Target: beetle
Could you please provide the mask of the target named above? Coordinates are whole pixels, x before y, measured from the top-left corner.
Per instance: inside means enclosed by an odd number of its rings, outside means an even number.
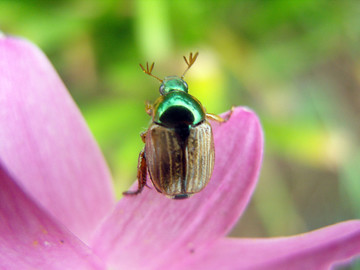
[[[183,80],[186,73],[198,58],[198,52],[194,54],[190,53],[189,58],[184,57],[187,67],[182,76],[167,76],[163,80],[152,74],[154,63],[150,66],[146,62],[146,69],[140,64],[142,71],[161,82],[159,90],[160,96],[153,105],[146,103],[146,113],[151,116],[152,121],[146,132],[141,133],[141,137],[145,145],[138,158],[138,169],[137,173],[138,187],[136,191],[125,191],[123,195],[135,195],[141,193],[147,181],[147,171],[156,190],[172,199],[185,199],[205,188],[211,177],[214,167],[215,155],[213,134],[209,119],[219,122],[225,122],[230,118],[231,112],[226,119],[214,114],[206,113],[205,109],[197,99],[188,93],[188,84]]]

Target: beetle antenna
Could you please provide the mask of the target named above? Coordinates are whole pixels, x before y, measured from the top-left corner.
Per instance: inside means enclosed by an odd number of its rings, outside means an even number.
[[[181,79],[183,79],[186,73],[194,63],[196,60],[199,54],[197,51],[193,56],[192,51],[189,56],[189,59],[187,59],[184,55],[183,57],[185,61],[188,66],[187,69],[186,69],[181,77]]]
[[[163,82],[163,80],[162,80],[156,76],[152,74],[152,70],[153,70],[155,62],[154,64],[154,61],[150,67],[149,69],[149,65],[147,61],[146,63],[146,69],[144,68],[142,64],[139,64],[144,73],[153,77],[161,82]]]

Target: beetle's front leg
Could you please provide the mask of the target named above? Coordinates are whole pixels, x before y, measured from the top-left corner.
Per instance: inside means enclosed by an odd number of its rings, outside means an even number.
[[[140,135],[141,138],[144,143],[146,142],[146,139],[147,131],[143,132],[141,132]]]
[[[232,113],[234,112],[235,108],[233,105],[232,107],[229,114],[224,118],[223,118],[220,116],[215,114],[207,113],[206,114],[206,118],[209,120],[213,120],[217,122],[223,123],[228,121],[231,117]]]
[[[145,104],[145,109],[146,113],[150,116],[152,116],[153,111],[153,107],[151,103],[148,101],[146,101]]]
[[[146,184],[147,178],[146,180],[147,174],[147,169],[145,153],[145,146],[144,149],[140,152],[138,162],[138,168],[137,175],[138,185],[138,189],[135,191],[129,191],[123,192],[123,195],[136,195],[142,192],[143,189]]]

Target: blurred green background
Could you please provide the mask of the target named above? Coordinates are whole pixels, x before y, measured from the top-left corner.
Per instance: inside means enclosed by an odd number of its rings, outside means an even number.
[[[4,33],[24,37],[36,43],[48,56],[79,106],[103,151],[113,175],[118,197],[136,178],[137,156],[143,145],[138,134],[148,126],[149,119],[144,110],[144,101],[154,101],[158,96],[159,83],[142,72],[137,63],[156,62],[154,73],[160,77],[182,73],[186,67],[182,56],[199,50],[199,58],[186,77],[191,93],[200,99],[209,112],[218,113],[226,111],[233,105],[249,106],[260,116],[265,132],[265,156],[259,185],[244,217],[231,234],[237,236],[267,236],[288,235],[314,229],[348,219],[360,218],[360,154],[359,149],[360,115],[360,1],[315,1],[311,0],[287,1],[154,1],[84,1],[25,1],[1,0],[0,5],[0,28]]]

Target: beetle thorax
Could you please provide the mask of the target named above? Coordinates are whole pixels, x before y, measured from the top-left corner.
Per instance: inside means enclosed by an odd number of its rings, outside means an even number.
[[[173,128],[178,128],[189,127],[194,126],[202,122],[205,118],[205,112],[202,106],[198,100],[189,94],[183,91],[173,90],[167,94],[162,96],[158,98],[154,104],[154,110],[153,121],[156,123],[166,127]]]

